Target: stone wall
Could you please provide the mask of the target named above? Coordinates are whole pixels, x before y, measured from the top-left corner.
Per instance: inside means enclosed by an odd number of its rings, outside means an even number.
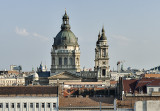
[[[159,111],[160,109],[160,101],[157,101],[150,100],[146,101],[137,101],[135,104],[134,111]]]

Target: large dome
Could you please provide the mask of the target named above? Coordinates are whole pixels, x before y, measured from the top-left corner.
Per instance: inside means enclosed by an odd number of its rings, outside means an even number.
[[[77,39],[73,32],[70,30],[61,30],[56,36],[54,40],[54,45],[78,45]]]
[[[70,29],[69,21],[69,17],[66,12],[65,10],[65,13],[63,17],[62,18],[63,23],[62,23],[61,27],[61,31],[58,33],[54,39],[54,44],[55,46],[64,45],[62,46],[67,45],[65,46],[69,45],[73,46],[78,45],[78,39]]]
[[[36,72],[32,74],[33,76],[33,80],[39,80],[39,76]]]

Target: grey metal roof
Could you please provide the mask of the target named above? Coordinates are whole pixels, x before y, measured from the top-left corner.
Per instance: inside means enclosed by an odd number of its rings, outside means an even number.
[[[63,21],[62,25],[61,26],[61,30],[56,36],[54,39],[54,45],[67,45],[65,46],[70,45],[78,45],[78,39],[70,29],[69,20],[69,18],[65,10],[65,13],[62,19]]]
[[[74,34],[71,30],[61,30],[57,35],[54,40],[54,45],[78,45],[77,39],[78,40]]]

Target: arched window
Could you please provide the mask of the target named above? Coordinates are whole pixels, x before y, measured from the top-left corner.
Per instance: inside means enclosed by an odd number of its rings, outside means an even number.
[[[103,49],[102,52],[102,56],[105,57],[106,55],[106,49]]]
[[[71,57],[70,59],[70,65],[74,64],[73,63],[73,59]]]
[[[64,65],[68,65],[68,61],[66,57],[64,59]]]
[[[62,65],[62,58],[60,56],[59,61],[59,65]]]
[[[105,76],[106,74],[106,70],[104,68],[102,71],[102,76]]]
[[[55,58],[52,59],[52,64],[55,65]]]

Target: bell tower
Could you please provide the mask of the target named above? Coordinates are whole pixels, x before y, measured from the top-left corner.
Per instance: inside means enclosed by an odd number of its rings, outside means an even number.
[[[97,77],[98,80],[102,80],[109,79],[110,76],[109,71],[109,61],[108,52],[108,48],[109,46],[107,44],[107,37],[105,35],[105,31],[103,26],[102,30],[102,34],[101,35],[99,31],[98,37],[98,41],[96,42],[95,55],[95,65],[94,70],[97,71],[98,74]]]

